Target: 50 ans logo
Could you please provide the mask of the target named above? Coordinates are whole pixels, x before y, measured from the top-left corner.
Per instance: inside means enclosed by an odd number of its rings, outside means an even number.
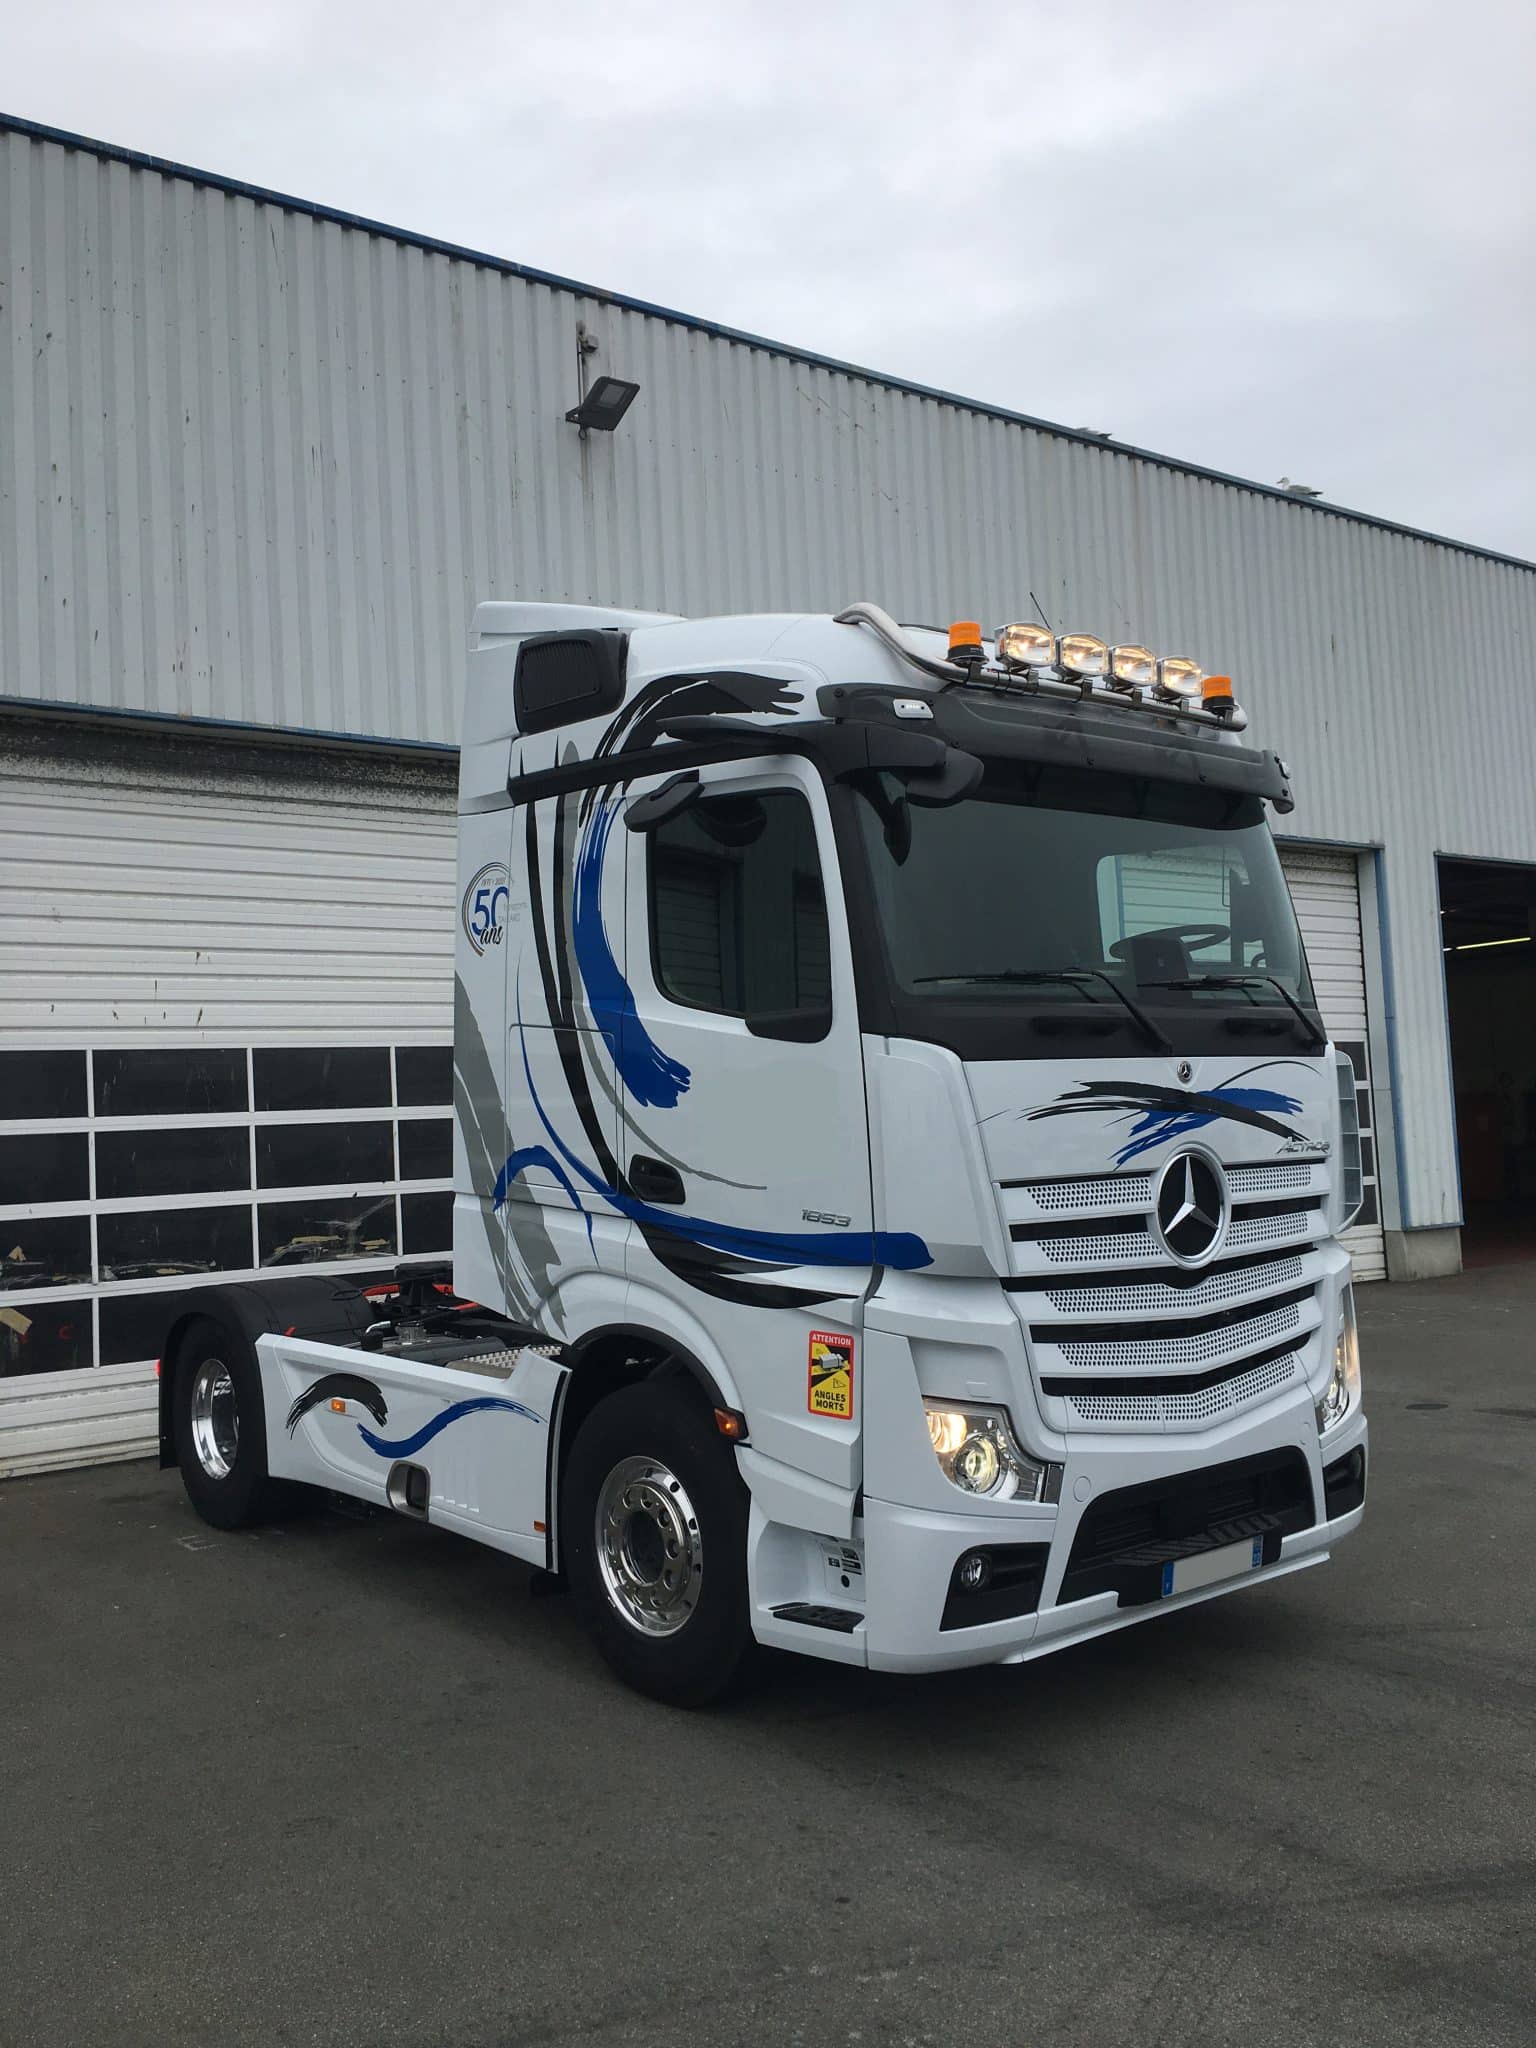
[[[508,869],[503,863],[493,862],[485,865],[473,876],[464,893],[461,908],[461,921],[470,946],[477,956],[483,955],[488,947],[502,943],[510,898]]]

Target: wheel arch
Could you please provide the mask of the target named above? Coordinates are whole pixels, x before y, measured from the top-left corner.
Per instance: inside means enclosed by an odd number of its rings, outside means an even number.
[[[192,1323],[206,1318],[234,1331],[254,1347],[256,1338],[271,1331],[345,1342],[357,1338],[374,1318],[372,1306],[355,1283],[332,1276],[288,1275],[273,1280],[202,1287],[172,1297],[168,1304],[170,1316],[157,1361],[158,1463],[162,1470],[176,1463],[174,1400],[178,1352]]]
[[[733,1384],[693,1349],[662,1329],[643,1323],[623,1323],[598,1326],[566,1346],[570,1370],[559,1411],[557,1439],[551,1445],[547,1515],[551,1569],[558,1569],[560,1496],[571,1447],[583,1422],[610,1394],[649,1379],[674,1378],[684,1381],[710,1410],[740,1412]]]

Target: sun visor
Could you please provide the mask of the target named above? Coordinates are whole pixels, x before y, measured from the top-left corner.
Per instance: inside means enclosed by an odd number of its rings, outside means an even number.
[[[965,754],[1200,786],[1263,798],[1284,814],[1295,808],[1287,771],[1277,755],[1243,745],[1231,736],[1179,731],[1175,717],[1140,707],[1121,709],[1045,700],[1025,693],[960,687],[898,691],[872,687],[828,686],[818,694],[819,707],[832,718],[902,722],[911,731],[912,707],[919,699],[929,709],[919,728]]]

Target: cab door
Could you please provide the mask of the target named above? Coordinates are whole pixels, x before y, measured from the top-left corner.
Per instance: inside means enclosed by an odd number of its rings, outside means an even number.
[[[753,1440],[766,1454],[792,1458],[837,1483],[853,1484],[860,1384],[853,1338],[872,1266],[891,1250],[874,1239],[864,1078],[847,925],[825,795],[808,764],[795,761],[706,767],[689,807],[630,837],[626,912],[628,978],[634,1006],[624,1041],[621,1143],[631,1222],[632,1313],[643,1290],[660,1291],[711,1330],[738,1379],[754,1373]],[[663,783],[651,777],[630,788],[631,808]]]

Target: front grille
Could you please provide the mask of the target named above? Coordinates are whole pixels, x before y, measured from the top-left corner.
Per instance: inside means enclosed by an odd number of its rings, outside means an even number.
[[[1165,1257],[1146,1215],[1011,1223],[1008,1230],[1015,1246],[1035,1248],[1052,1266],[1081,1267],[1108,1263],[1143,1265]],[[1284,1247],[1320,1234],[1321,1201],[1315,1200],[1234,1205],[1225,1245],[1235,1253]]]
[[[1219,1263],[1186,1270],[1169,1257],[1150,1215],[1158,1170],[1045,1180],[1019,1179],[998,1184],[1012,1247],[1012,1274],[1007,1282],[1028,1324],[1042,1394],[1049,1399],[1045,1418],[1057,1429],[1206,1427],[1245,1405],[1270,1399],[1306,1370],[1305,1349],[1316,1326],[1316,1264],[1308,1253],[1326,1234],[1327,1161],[1287,1159],[1225,1166],[1233,1208]]]
[[[1060,1282],[1053,1276],[1044,1296],[1051,1308],[1063,1314],[1181,1314],[1186,1310],[1260,1291],[1285,1288],[1303,1278],[1303,1262],[1293,1255],[1270,1259],[1261,1255],[1221,1262],[1218,1266],[1192,1271],[1173,1268],[1123,1275],[1112,1281]]]
[[[1063,1604],[1107,1591],[1117,1592],[1120,1606],[1142,1604],[1160,1596],[1162,1568],[1166,1563],[1251,1538],[1261,1542],[1263,1563],[1275,1562],[1284,1536],[1312,1526],[1317,1516],[1309,1470],[1300,1449],[1290,1448],[1112,1491],[1090,1504],[1078,1525],[1058,1599]]]
[[[1051,1181],[1008,1181],[1001,1184],[1005,1190],[1022,1190],[1033,1205],[1044,1211],[1108,1209],[1121,1211],[1150,1204],[1152,1195],[1152,1175],[1145,1173],[1094,1176],[1073,1180]]]
[[[1194,1391],[1157,1394],[1071,1391],[1066,1397],[1074,1415],[1084,1426],[1093,1427],[1138,1422],[1161,1427],[1192,1427],[1271,1394],[1294,1378],[1298,1362],[1295,1351],[1287,1350],[1256,1367],[1246,1360],[1230,1374],[1218,1374],[1210,1384],[1199,1383]]]
[[[1071,1266],[1096,1263],[1137,1261],[1155,1253],[1157,1248],[1148,1226],[1141,1224],[1133,1228],[1115,1232],[1101,1231],[1083,1235],[1042,1237],[1039,1245],[1046,1258],[1056,1264]]]
[[[1311,1298],[1311,1288],[1256,1313],[1223,1311],[1189,1325],[1172,1324],[1166,1333],[1158,1333],[1156,1325],[1129,1325],[1118,1331],[1114,1325],[1084,1331],[1075,1325],[1056,1332],[1049,1326],[1034,1328],[1034,1338],[1055,1344],[1064,1364],[1087,1370],[1155,1373],[1202,1364],[1231,1353],[1236,1345],[1252,1351],[1296,1327],[1300,1319],[1300,1303]]]
[[[1235,1250],[1274,1245],[1313,1236],[1321,1204],[1316,1201],[1297,1205],[1267,1205],[1248,1211],[1235,1211],[1226,1242]]]
[[[1311,1162],[1268,1162],[1256,1165],[1234,1167],[1228,1170],[1228,1181],[1231,1194],[1235,1201],[1260,1197],[1269,1193],[1312,1188],[1313,1168]]]

